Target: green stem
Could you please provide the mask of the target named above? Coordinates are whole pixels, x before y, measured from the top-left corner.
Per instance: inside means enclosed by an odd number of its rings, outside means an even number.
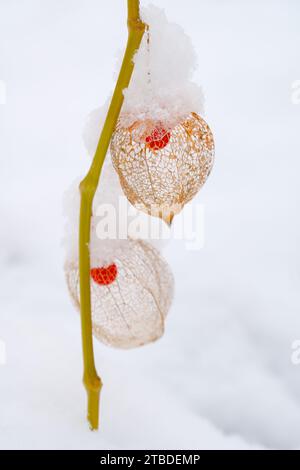
[[[90,282],[90,256],[89,252],[90,232],[93,199],[99,182],[102,168],[112,135],[116,125],[121,109],[123,102],[123,90],[128,87],[132,74],[134,66],[133,59],[135,53],[139,48],[145,29],[145,25],[141,20],[139,14],[139,0],[127,0],[128,6],[128,41],[121,69],[106,119],[99,141],[93,161],[88,173],[80,184],[81,203],[80,210],[79,243],[79,264],[80,286],[81,324],[84,369],[83,380],[87,392],[88,400],[88,419],[91,429],[98,429],[99,403],[99,399],[102,383],[97,374],[94,358],[92,331],[91,305]]]

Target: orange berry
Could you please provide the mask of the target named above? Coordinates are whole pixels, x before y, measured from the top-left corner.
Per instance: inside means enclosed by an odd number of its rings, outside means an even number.
[[[115,280],[117,276],[117,268],[116,264],[111,264],[110,266],[97,268],[92,268],[90,272],[91,276],[95,283],[99,285],[108,285],[112,284]]]
[[[155,128],[154,128],[150,135],[148,135],[145,139],[147,147],[148,147],[152,150],[160,150],[167,146],[169,142],[171,134],[161,127],[157,127]]]

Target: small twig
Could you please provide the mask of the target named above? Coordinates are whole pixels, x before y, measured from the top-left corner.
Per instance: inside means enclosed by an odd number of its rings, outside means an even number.
[[[134,66],[133,59],[135,53],[139,48],[145,29],[145,24],[141,21],[139,13],[139,0],[127,0],[128,6],[128,41],[121,69],[106,119],[92,164],[88,173],[80,185],[81,200],[80,213],[79,242],[79,258],[80,292],[81,320],[82,339],[84,370],[83,380],[88,396],[88,419],[91,429],[98,429],[99,403],[99,399],[102,383],[97,374],[94,358],[92,331],[91,306],[90,281],[90,256],[89,252],[90,232],[93,199],[99,182],[102,168],[112,135],[116,125],[121,109],[123,102],[123,90],[128,87],[132,74]]]

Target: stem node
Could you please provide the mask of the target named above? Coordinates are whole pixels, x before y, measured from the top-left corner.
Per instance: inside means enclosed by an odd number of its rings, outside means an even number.
[[[99,425],[99,406],[100,394],[102,387],[102,381],[97,375],[93,376],[88,376],[84,375],[83,380],[84,385],[87,393],[88,404],[88,408],[87,417],[91,430],[97,430]]]

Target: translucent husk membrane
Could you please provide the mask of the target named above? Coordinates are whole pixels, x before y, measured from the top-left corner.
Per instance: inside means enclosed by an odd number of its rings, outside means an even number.
[[[185,204],[193,198],[206,181],[212,169],[214,158],[214,142],[212,132],[206,123],[197,113],[192,113],[172,127],[165,123],[150,120],[138,121],[129,127],[123,127],[120,119],[112,137],[111,146],[111,154],[114,167],[118,174],[122,188],[130,203],[139,209],[151,215],[158,216],[169,222],[172,220],[173,216],[180,212]]]
[[[126,240],[123,247],[117,251],[114,262],[117,271],[117,275],[111,284],[105,285],[99,285],[91,278],[91,296],[93,333],[95,337],[105,344],[119,348],[127,349],[137,347],[154,341],[161,337],[164,331],[164,322],[172,301],[173,293],[173,277],[167,264],[156,249],[147,242],[130,240]],[[78,266],[74,263],[66,263],[65,269],[68,288],[74,303],[80,309],[79,282]]]

